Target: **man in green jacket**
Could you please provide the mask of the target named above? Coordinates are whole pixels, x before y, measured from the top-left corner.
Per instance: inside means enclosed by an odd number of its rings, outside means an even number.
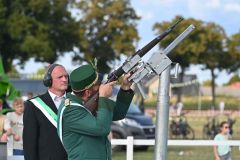
[[[134,94],[130,87],[132,83],[126,79],[130,76],[129,75],[125,75],[119,92],[117,96],[116,103],[108,98],[112,95],[112,87],[117,82],[112,82],[105,84],[98,84],[98,74],[95,68],[91,65],[84,65],[72,71],[70,75],[70,83],[73,91],[71,94],[67,94],[67,98],[61,106],[58,113],[58,133],[61,140],[67,152],[68,156],[68,160],[111,160],[111,145],[107,137],[110,132],[111,126],[112,121],[117,120],[123,119],[125,117]],[[86,106],[85,104],[91,97],[97,93],[98,91],[99,94],[96,105]]]

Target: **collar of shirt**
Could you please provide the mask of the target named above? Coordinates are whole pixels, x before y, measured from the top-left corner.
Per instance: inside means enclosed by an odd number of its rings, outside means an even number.
[[[60,99],[65,99],[66,97],[66,93],[62,96],[60,97],[56,95],[50,91],[48,89],[49,94],[51,97],[54,103],[57,108],[58,109],[61,103],[62,102],[58,100]]]

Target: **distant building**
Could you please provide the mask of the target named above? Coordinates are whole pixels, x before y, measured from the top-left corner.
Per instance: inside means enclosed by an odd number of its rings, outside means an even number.
[[[185,75],[183,76],[183,80],[181,83],[179,76],[177,79],[173,78],[171,80],[172,88],[171,86],[172,90],[172,94],[174,95],[178,93],[177,92],[180,88],[181,90],[182,95],[191,96],[198,96],[200,91],[200,86],[196,75],[194,74],[187,74],[189,75]]]
[[[217,96],[222,95],[227,96],[238,97],[239,99],[240,95],[240,89],[238,87],[228,86],[220,86],[215,88],[215,92]],[[209,86],[207,87],[202,87],[201,90],[203,96],[212,96],[211,87]]]
[[[235,82],[230,85],[229,86],[229,87],[236,88],[240,88],[240,82]]]
[[[26,96],[29,92],[32,92],[34,96],[44,93],[48,90],[47,89],[43,84],[42,80],[37,80],[23,79],[25,80],[17,79],[12,79],[10,80],[13,85],[16,89],[20,91],[22,96]]]
[[[171,78],[170,80],[172,91],[171,89],[171,94],[174,95],[176,94],[178,89],[181,89],[183,95],[190,95],[197,96],[199,93],[199,86],[196,75],[185,75],[183,78],[183,83],[182,81],[181,83],[179,78]],[[152,98],[157,95],[159,83],[159,76],[154,75],[150,75],[142,79],[141,84],[143,87],[143,89],[148,98]]]

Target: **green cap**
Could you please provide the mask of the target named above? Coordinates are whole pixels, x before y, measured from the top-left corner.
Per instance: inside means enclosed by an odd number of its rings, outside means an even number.
[[[73,91],[79,92],[89,88],[95,84],[97,82],[98,78],[98,74],[96,70],[93,66],[88,64],[89,65],[84,65],[77,68],[71,72],[70,77],[70,84]]]

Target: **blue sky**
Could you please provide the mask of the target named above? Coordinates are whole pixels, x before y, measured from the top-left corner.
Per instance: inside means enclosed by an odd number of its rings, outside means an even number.
[[[142,17],[140,22],[138,24],[138,30],[141,37],[141,40],[139,44],[139,48],[143,46],[150,41],[156,36],[152,29],[153,25],[157,22],[167,21],[171,21],[176,15],[180,15],[186,18],[193,18],[202,20],[206,22],[212,21],[222,26],[225,30],[228,36],[229,36],[235,33],[240,32],[240,0],[131,0],[132,4],[138,14]],[[198,79],[202,82],[202,81],[210,79],[210,71],[202,71],[200,66],[192,66],[187,73],[192,73],[198,75]],[[226,74],[226,72],[215,72],[219,74],[216,82],[220,84],[226,83],[229,79],[231,75]],[[154,48],[155,50],[158,48]]]
[[[200,19],[207,22],[212,21],[222,26],[225,30],[228,36],[229,36],[235,33],[240,32],[240,0],[131,0],[131,3],[137,14],[141,16],[141,20],[138,22],[138,31],[141,39],[138,45],[138,49],[142,48],[146,44],[156,37],[155,33],[152,29],[153,25],[157,22],[167,21],[171,21],[176,15],[180,15],[186,18],[191,18]],[[189,69],[188,73],[196,73],[198,76],[198,80],[202,81],[210,79],[210,71],[202,71],[200,66],[193,66]],[[43,67],[43,64],[34,62],[31,59],[26,65],[25,69],[20,71],[24,73],[30,73],[35,72],[37,68]],[[66,56],[64,57],[60,57],[57,63],[62,63],[67,69],[71,70],[77,67],[77,66],[71,64],[71,58]],[[228,75],[224,72],[218,74],[217,83],[220,84],[227,82],[229,79],[230,75]],[[151,52],[155,51],[159,48],[155,47]]]

